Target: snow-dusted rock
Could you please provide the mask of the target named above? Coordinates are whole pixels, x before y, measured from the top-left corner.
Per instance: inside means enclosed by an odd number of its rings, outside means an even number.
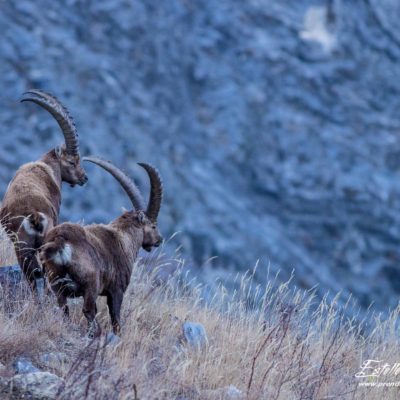
[[[183,334],[186,341],[191,347],[195,348],[199,348],[203,347],[208,344],[208,340],[206,332],[204,327],[202,324],[194,322],[187,321],[182,324]]]
[[[27,358],[23,357],[19,357],[12,364],[15,370],[16,374],[23,374],[39,372],[41,370],[34,366],[31,360]]]

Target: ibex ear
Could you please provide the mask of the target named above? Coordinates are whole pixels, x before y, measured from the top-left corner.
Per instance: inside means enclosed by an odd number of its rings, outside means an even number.
[[[55,153],[58,159],[60,159],[60,158],[62,154],[62,150],[61,146],[57,146],[55,149]]]
[[[145,213],[143,211],[139,211],[138,214],[138,216],[137,217],[140,224],[144,224],[145,220]]]

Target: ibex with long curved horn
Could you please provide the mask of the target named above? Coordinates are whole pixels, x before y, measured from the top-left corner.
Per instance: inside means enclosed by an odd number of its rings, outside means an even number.
[[[74,122],[67,109],[53,96],[42,91],[33,89],[25,93],[21,101],[24,102],[28,101],[36,103],[48,111],[56,120],[62,131],[66,143],[44,154],[40,160],[28,163],[20,167],[10,183],[4,196],[0,213],[1,222],[12,240],[15,248],[18,261],[22,270],[33,290],[38,289],[38,280],[44,276],[36,258],[36,251],[42,244],[47,231],[57,224],[58,220],[61,198],[61,190],[62,182],[66,182],[73,186],[77,184],[82,185],[86,183],[88,179],[84,170],[80,163],[78,136]]]
[[[162,241],[162,237],[157,227],[157,219],[162,199],[162,182],[157,170],[149,164],[139,163],[146,171],[150,178],[151,188],[149,201],[146,210],[140,193],[134,182],[110,162],[94,157],[84,157],[83,160],[97,164],[110,173],[121,185],[131,200],[134,210],[125,212],[109,224],[95,224],[84,226],[78,224],[64,223],[57,226],[48,232],[45,239],[45,243],[40,251],[40,260],[43,265],[52,290],[57,296],[58,304],[68,316],[67,297],[83,296],[83,312],[89,323],[89,336],[95,336],[99,331],[95,318],[96,312],[96,300],[98,296],[106,296],[114,333],[118,334],[120,330],[120,311],[124,293],[128,287],[134,262],[141,247],[150,252],[153,246],[158,247]]]

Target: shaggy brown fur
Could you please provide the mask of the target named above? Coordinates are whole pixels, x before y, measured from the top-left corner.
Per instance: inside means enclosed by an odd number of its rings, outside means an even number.
[[[61,199],[61,186],[63,181],[73,185],[77,184],[82,185],[87,182],[87,176],[80,163],[79,153],[71,154],[65,144],[48,152],[38,161],[25,164],[18,169],[4,196],[0,213],[0,220],[13,242],[19,264],[28,281],[34,290],[37,286],[37,280],[44,276],[36,258],[36,251],[43,243],[44,236],[53,226],[57,225]],[[49,107],[61,107],[59,102],[52,96],[43,94],[45,100],[49,102]],[[73,126],[70,117],[61,116],[57,115],[66,124],[70,124],[64,130]],[[31,91],[38,96],[40,101],[44,101],[40,96],[43,92]],[[69,137],[74,137],[72,132]],[[75,144],[76,140],[71,142]]]
[[[141,247],[150,252],[153,246],[160,246],[162,238],[157,228],[155,219],[150,219],[147,212],[139,210],[126,212],[109,224],[96,224],[84,226],[70,223],[64,223],[51,229],[45,237],[45,243],[40,252],[40,260],[44,267],[51,287],[57,296],[59,305],[68,316],[67,297],[84,296],[83,312],[88,321],[89,327],[89,336],[96,336],[100,331],[95,319],[96,311],[96,300],[98,296],[106,296],[114,332],[118,334],[120,330],[120,311],[124,293],[128,287],[134,262]],[[149,203],[161,202],[161,193],[157,201],[151,195]],[[161,192],[161,180],[159,186]]]

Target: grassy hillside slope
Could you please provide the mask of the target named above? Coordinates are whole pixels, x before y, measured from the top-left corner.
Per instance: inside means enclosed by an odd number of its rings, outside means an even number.
[[[104,345],[104,340],[89,341],[85,336],[86,320],[82,317],[80,300],[72,301],[72,316],[70,321],[64,320],[51,295],[40,305],[35,303],[25,285],[0,289],[0,360],[6,367],[0,375],[9,376],[13,374],[12,363],[19,356],[28,357],[41,369],[40,355],[51,352],[62,352],[67,356],[49,370],[65,379],[65,386],[59,394],[59,398],[128,399],[229,399],[237,398],[260,399],[375,399],[382,396],[389,400],[398,398],[398,389],[394,387],[363,387],[358,384],[367,380],[354,378],[362,362],[368,359],[381,360],[391,365],[400,360],[399,336],[397,330],[399,310],[394,311],[388,320],[382,321],[372,317],[361,327],[342,316],[333,303],[322,302],[317,305],[312,293],[295,290],[290,282],[276,287],[272,281],[263,289],[250,290],[251,274],[240,279],[240,290],[230,295],[221,287],[207,304],[202,298],[202,287],[187,284],[178,272],[167,281],[161,282],[156,271],[167,267],[165,259],[159,255],[146,263],[140,262],[135,266],[130,287],[124,299],[122,340],[116,345]],[[182,325],[183,321],[195,321],[205,325],[209,343],[203,348],[190,348],[183,338]],[[12,250],[4,238],[0,243],[0,259],[3,264],[13,261]],[[106,303],[99,300],[99,319],[105,331],[110,331]],[[394,374],[367,382],[396,382]]]

